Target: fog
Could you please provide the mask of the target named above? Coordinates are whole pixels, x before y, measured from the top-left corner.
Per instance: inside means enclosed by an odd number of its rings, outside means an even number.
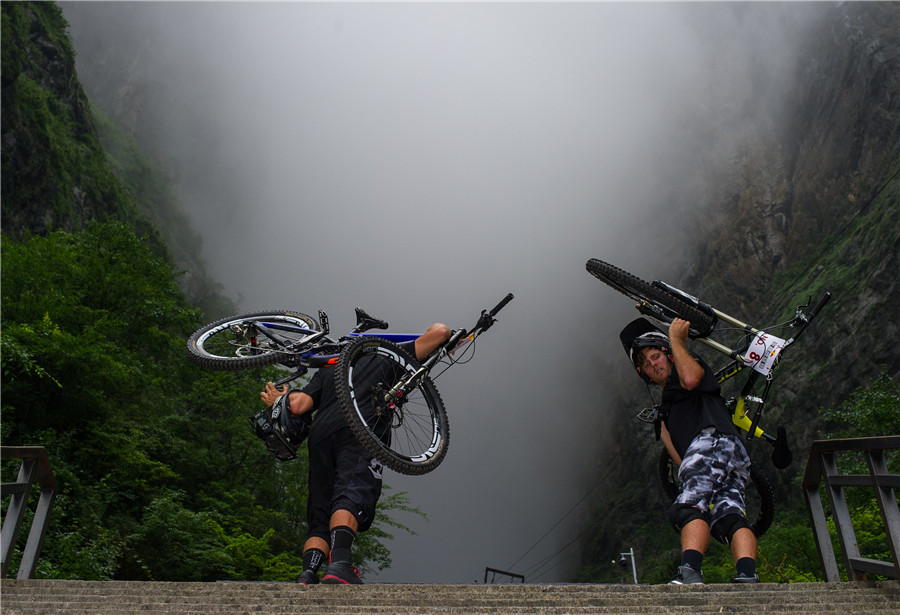
[[[375,582],[481,583],[486,566],[524,574],[528,582],[566,582],[578,568],[579,535],[594,505],[616,492],[600,483],[611,459],[607,452],[633,411],[619,401],[640,384],[603,378],[611,363],[624,360],[616,332],[635,315],[628,302],[585,273],[585,260],[599,257],[650,279],[682,271],[687,241],[674,203],[699,172],[712,118],[721,123],[791,95],[779,86],[793,63],[795,45],[811,15],[828,5],[600,3],[127,3],[63,2],[78,57],[78,73],[89,94],[124,122],[177,179],[180,197],[202,239],[209,270],[242,311],[273,308],[328,312],[335,332],[352,328],[355,305],[389,321],[394,330],[419,331],[436,321],[466,328],[508,292],[515,294],[495,328],[478,341],[474,359],[437,379],[450,419],[450,453],[437,471],[421,477],[386,476],[392,491],[405,491],[430,520],[402,516],[417,535],[395,532],[392,568],[366,577]],[[630,545],[608,545],[611,558]]]

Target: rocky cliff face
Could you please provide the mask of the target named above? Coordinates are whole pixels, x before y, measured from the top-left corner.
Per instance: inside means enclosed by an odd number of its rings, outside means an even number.
[[[796,94],[782,113],[752,118],[736,132],[722,137],[719,149],[710,152],[701,184],[704,189],[689,196],[709,205],[695,218],[703,236],[711,238],[698,247],[695,260],[696,272],[686,281],[700,292],[707,288],[720,288],[721,300],[736,310],[755,300],[754,289],[765,288],[776,273],[789,269],[822,249],[822,241],[836,234],[883,192],[898,171],[900,63],[897,29],[900,19],[897,6],[889,3],[851,3],[833,7],[831,16],[805,46],[804,60],[797,68],[793,80]]]
[[[3,231],[16,234],[24,230],[42,233],[50,227],[66,229],[78,228],[86,220],[109,215],[108,194],[104,186],[71,180],[69,164],[73,158],[81,157],[90,150],[95,134],[87,100],[76,77],[74,51],[65,34],[65,22],[59,9],[51,3],[41,4],[10,3],[3,6],[2,135],[2,165]],[[67,151],[64,142],[68,140],[85,145],[83,151]]]
[[[776,473],[768,462],[768,447],[754,447],[752,453],[776,488],[781,509],[802,499],[794,483],[803,471],[811,441],[821,437],[818,410],[840,404],[852,390],[876,376],[884,364],[895,379],[900,378],[900,136],[900,5],[889,3],[846,3],[834,6],[806,47],[805,57],[793,74],[795,96],[785,108],[737,117],[728,130],[711,117],[708,132],[716,135],[697,172],[679,196],[680,212],[692,216],[693,242],[681,278],[666,279],[736,316],[773,323],[792,316],[793,308],[829,289],[835,296],[803,338],[786,354],[767,407],[766,425],[786,423],[795,461],[787,471]],[[594,519],[630,517],[632,526],[600,522],[585,551],[606,555],[605,544],[627,544],[642,523],[659,523],[658,514],[642,511],[666,509],[656,490],[633,494],[629,486],[654,475],[659,448],[646,446],[653,433],[624,413],[619,450],[609,452],[619,462],[603,468],[610,472],[609,489],[622,501],[604,504]],[[640,408],[645,397],[620,401],[623,407]]]
[[[59,7],[53,3],[3,2],[2,141],[2,228],[5,235],[18,238],[27,233],[43,234],[51,230],[78,231],[88,220],[118,220],[130,225],[138,234],[149,236],[157,252],[171,257],[174,266],[186,272],[178,282],[191,301],[211,314],[234,311],[232,304],[220,296],[220,286],[207,278],[205,263],[199,258],[199,238],[192,232],[187,218],[167,189],[170,181],[132,143],[128,143],[107,123],[95,124],[93,112],[76,74],[75,55],[67,33],[68,25]],[[116,168],[107,155],[117,148],[101,146],[101,134],[117,144],[120,168]],[[121,167],[129,167],[132,178]]]
[[[703,235],[711,239],[697,245],[692,274],[682,281],[686,286],[737,314],[755,314],[762,305],[766,317],[774,320],[809,294],[831,289],[835,296],[816,328],[803,345],[812,349],[808,354],[792,355],[805,369],[793,370],[782,378],[798,399],[811,391],[800,385],[809,375],[809,362],[835,370],[827,385],[815,387],[829,394],[811,396],[803,412],[836,403],[849,392],[842,383],[865,381],[883,362],[894,376],[900,375],[900,340],[897,336],[900,229],[897,216],[900,145],[900,9],[893,3],[851,3],[837,6],[808,44],[795,76],[797,95],[781,116],[758,118],[756,131],[747,135],[738,156],[726,165],[710,160],[709,207],[697,221]],[[840,377],[846,367],[855,372],[852,378]]]

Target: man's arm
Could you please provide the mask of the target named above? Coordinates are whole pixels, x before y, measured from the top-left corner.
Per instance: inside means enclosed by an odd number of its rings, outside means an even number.
[[[313,397],[301,391],[292,391],[288,400],[291,414],[296,416],[304,414],[312,410],[314,403]],[[260,395],[261,399],[266,406],[271,406],[279,396],[281,396],[287,389],[287,384],[280,390],[271,382],[267,382],[265,390]]]
[[[681,386],[687,390],[692,390],[700,384],[704,374],[703,368],[689,353],[685,345],[688,337],[690,322],[676,318],[671,323],[669,329],[669,338],[674,362]]]
[[[665,446],[665,447],[676,466],[680,466],[682,460],[680,456],[677,452],[671,439],[671,437],[664,423],[661,426],[661,430],[660,437]]]
[[[439,323],[435,323],[428,328],[414,343],[415,347],[415,355],[418,360],[423,360],[442,343],[449,339],[451,333],[450,329],[446,325]]]

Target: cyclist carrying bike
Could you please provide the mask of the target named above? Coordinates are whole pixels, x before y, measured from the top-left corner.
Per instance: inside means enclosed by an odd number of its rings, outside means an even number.
[[[729,544],[736,564],[737,575],[732,580],[737,583],[759,583],[756,568],[757,539],[745,516],[744,491],[750,472],[750,459],[733,423],[712,371],[700,357],[688,351],[686,346],[690,322],[676,318],[671,322],[667,336],[658,330],[647,320],[640,318],[627,325],[620,335],[623,345],[638,373],[645,382],[662,388],[659,434],[674,462],[678,466],[681,491],[668,511],[669,519],[681,536],[682,560],[670,584],[703,584],[702,561],[712,536]]]
[[[322,579],[325,584],[362,584],[361,580],[351,564],[351,552],[357,533],[369,529],[374,519],[376,505],[382,491],[382,464],[364,449],[346,422],[335,389],[335,365],[328,365],[317,370],[306,386],[299,390],[279,389],[270,381],[259,396],[267,406],[283,403],[300,431],[303,425],[314,412],[308,436],[309,462],[309,487],[307,503],[308,532],[303,551],[303,568],[296,582],[306,585],[319,583],[318,571],[328,555],[329,561]],[[451,330],[445,325],[436,322],[414,341],[415,358],[424,359],[451,336]],[[370,361],[384,360],[374,355]]]

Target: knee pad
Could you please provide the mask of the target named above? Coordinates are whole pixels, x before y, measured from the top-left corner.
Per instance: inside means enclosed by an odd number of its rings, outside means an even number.
[[[706,512],[690,504],[680,503],[676,502],[669,508],[668,515],[670,521],[679,533],[687,524],[696,519],[703,519],[708,525],[709,521],[709,517]]]
[[[714,524],[711,528],[711,536],[718,541],[724,544],[730,544],[731,539],[737,531],[743,528],[747,528],[754,531],[744,515],[739,513],[731,513],[725,515]]]

